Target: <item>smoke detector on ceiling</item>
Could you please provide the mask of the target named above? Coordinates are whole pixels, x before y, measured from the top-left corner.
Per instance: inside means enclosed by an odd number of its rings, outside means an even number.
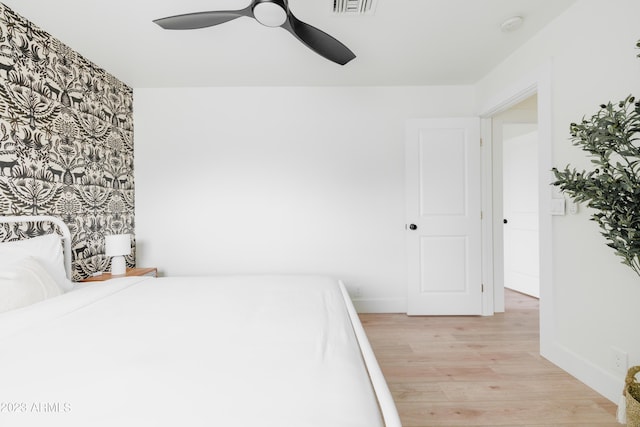
[[[377,0],[333,0],[333,11],[335,14],[346,15],[374,15],[377,3]]]
[[[513,16],[503,21],[500,27],[502,32],[512,32],[518,30],[522,25],[524,21],[524,18],[520,16]]]

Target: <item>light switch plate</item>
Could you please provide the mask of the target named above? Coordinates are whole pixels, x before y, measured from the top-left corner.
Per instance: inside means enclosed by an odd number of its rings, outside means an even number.
[[[551,209],[551,215],[565,215],[566,209],[566,203],[564,198],[560,199],[552,199],[551,202],[551,206],[550,211]]]
[[[569,208],[568,209],[570,214],[577,214],[578,212],[578,203],[576,203],[576,202],[572,200],[568,202],[569,206]]]

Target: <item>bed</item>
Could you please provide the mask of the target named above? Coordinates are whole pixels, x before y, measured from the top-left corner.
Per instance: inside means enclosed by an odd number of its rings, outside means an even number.
[[[0,426],[191,426],[400,427],[395,405],[343,283],[328,277],[271,275],[261,276],[163,277],[129,277],[91,284],[77,284],[50,297],[0,313]],[[70,278],[70,263],[65,253],[62,271]],[[0,292],[2,287],[2,251],[0,247]]]

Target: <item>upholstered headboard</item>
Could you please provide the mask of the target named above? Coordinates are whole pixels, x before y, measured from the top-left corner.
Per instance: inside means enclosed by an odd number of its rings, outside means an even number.
[[[52,228],[61,236],[63,243],[64,263],[67,279],[72,280],[71,259],[71,235],[68,226],[59,218],[51,216],[46,216],[42,215],[40,216],[0,216],[0,224],[18,224],[41,223],[46,223],[56,226]]]

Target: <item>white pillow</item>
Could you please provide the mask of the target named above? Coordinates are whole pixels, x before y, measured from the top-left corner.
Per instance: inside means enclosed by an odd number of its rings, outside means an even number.
[[[33,257],[44,267],[49,274],[65,292],[73,289],[73,284],[67,278],[64,263],[64,259],[62,247],[61,237],[55,234],[54,233],[18,241],[6,242],[0,243],[0,262],[5,263],[14,263],[26,257]]]
[[[14,263],[5,263],[4,258],[0,267],[0,313],[18,308],[27,306],[51,297],[61,295],[63,291],[40,263],[34,257],[26,257]]]

